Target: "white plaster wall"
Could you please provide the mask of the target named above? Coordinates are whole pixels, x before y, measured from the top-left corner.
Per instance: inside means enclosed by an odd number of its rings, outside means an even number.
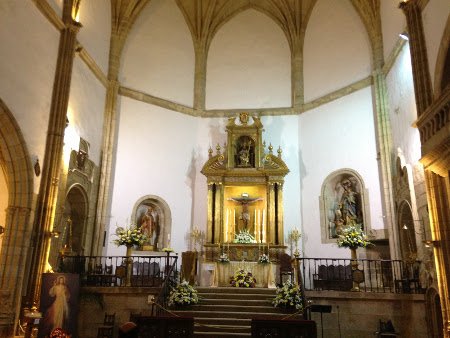
[[[450,14],[450,6],[448,0],[430,0],[423,11],[423,22],[427,51],[430,72],[432,85],[434,86],[435,68],[438,54],[446,23]]]
[[[148,94],[192,107],[193,103],[194,74],[195,58],[191,35],[182,14],[173,0],[152,0],[144,9],[131,29],[124,48],[120,80],[123,86],[139,90]]]
[[[232,108],[250,108],[289,107],[291,103],[291,68],[290,51],[285,35],[276,23],[265,15],[251,9],[238,14],[220,28],[213,40],[210,47],[207,64],[206,109]]]
[[[93,1],[81,1],[79,12],[79,19],[82,26],[77,37],[82,45],[92,57],[103,72],[105,74],[107,74],[111,28],[111,1],[107,0],[97,0]]]
[[[378,170],[372,102],[371,88],[366,88],[300,115],[299,124],[301,198],[303,235],[302,240],[304,255],[308,257],[346,257],[350,256],[350,251],[339,248],[334,244],[321,244],[321,235],[319,201],[323,182],[330,173],[343,168],[351,168],[360,174],[369,193],[371,229],[379,229],[384,227],[383,223],[380,190],[380,182]]]
[[[413,128],[413,124],[417,117],[414,92],[409,44],[407,43],[403,48],[386,79],[388,97],[389,113],[391,123],[393,150],[397,155],[397,148],[401,149],[407,163],[414,166],[419,161],[421,154],[420,136],[417,128]]]
[[[116,166],[115,170],[110,227],[110,234],[114,233],[116,225],[123,226],[130,221],[133,207],[136,201],[145,195],[156,195],[165,200],[171,209],[172,225],[171,245],[178,253],[188,248],[187,234],[191,225],[192,199],[194,184],[190,178],[192,172],[191,163],[194,150],[197,146],[196,134],[198,118],[191,117],[123,97],[121,101]],[[125,254],[125,248],[117,247],[111,243],[115,236],[108,236],[107,241],[107,255]]]
[[[305,102],[315,99],[366,77],[371,73],[371,49],[369,39],[364,26],[361,20],[349,1],[319,0],[313,9],[306,31],[304,46],[304,82]]]
[[[1,43],[0,54],[0,96],[14,116],[18,123],[25,140],[27,148],[33,163],[37,157],[42,165],[43,161],[46,137],[57,54],[59,38],[59,33],[38,10],[32,1],[20,1],[9,0],[0,2],[0,39]],[[40,179],[35,176],[34,185],[34,192],[38,191]]]
[[[399,7],[399,1],[380,1],[381,20],[383,40],[384,57],[385,59],[389,56],[393,49],[399,37],[399,34],[406,30],[406,18],[402,11]]]
[[[102,143],[104,106],[105,106],[106,89],[97,79],[94,75],[80,58],[76,57],[74,61],[68,112],[69,125],[74,129],[77,135],[90,143],[89,158],[98,165],[100,164],[100,156]],[[73,150],[78,150],[79,142],[75,142]]]
[[[278,147],[281,147],[282,153],[282,158],[288,167],[290,171],[285,178],[285,183],[283,187],[284,221],[284,240],[286,245],[288,245],[287,236],[290,230],[296,228],[301,229],[301,207],[300,172],[302,169],[299,160],[299,155],[301,151],[299,148],[299,116],[281,116],[279,117],[263,117],[262,122],[264,126],[263,140],[266,141],[267,148],[272,143],[274,154],[277,154]]]

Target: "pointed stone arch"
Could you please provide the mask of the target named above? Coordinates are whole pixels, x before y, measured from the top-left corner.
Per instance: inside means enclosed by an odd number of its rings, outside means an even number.
[[[435,70],[434,83],[434,95],[437,99],[445,89],[446,87],[450,85],[450,22],[450,16],[449,16],[446,23],[439,49],[437,59]]]
[[[6,213],[5,232],[0,255],[0,301],[2,305],[0,311],[0,336],[11,331],[18,319],[22,287],[24,280],[27,255],[29,250],[32,228],[30,219],[33,197],[33,181],[32,166],[26,144],[19,126],[13,115],[4,102],[0,98],[0,164],[4,169],[8,190],[8,205]]]

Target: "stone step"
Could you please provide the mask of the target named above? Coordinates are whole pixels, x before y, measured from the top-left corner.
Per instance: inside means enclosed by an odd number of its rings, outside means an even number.
[[[199,294],[204,293],[225,293],[246,294],[274,294],[276,293],[276,289],[272,288],[254,288],[234,287],[197,287],[196,290],[197,290]]]
[[[195,318],[195,323],[201,324],[205,324],[212,323],[215,325],[233,325],[246,326],[250,327],[251,325],[251,319],[231,318],[220,318],[206,317],[202,318],[199,317]]]
[[[214,332],[194,332],[194,337],[203,338],[242,338],[251,337],[251,333],[234,333]]]
[[[211,312],[239,312],[260,313],[276,313],[280,310],[276,308],[267,304],[265,306],[237,305],[208,305],[202,304],[200,305],[195,305],[191,306],[188,310],[190,312],[202,312],[206,311]]]
[[[201,305],[223,305],[234,306],[238,305],[263,306],[272,306],[272,304],[271,299],[267,299],[257,300],[253,299],[249,300],[240,298],[241,299],[232,299],[209,298],[205,299],[201,299],[200,302]]]
[[[276,297],[275,296],[275,292],[274,294],[242,294],[236,293],[238,294],[232,293],[199,293],[198,295],[201,300],[206,299],[238,299],[243,300],[247,299],[262,300],[271,300]]]
[[[237,324],[229,325],[222,325],[214,323],[210,323],[206,324],[195,324],[194,328],[194,332],[209,332],[214,331],[221,332],[242,333],[250,333],[251,331],[251,325],[235,325]]]
[[[241,312],[237,311],[233,312],[213,311],[180,311],[174,312],[178,315],[188,317],[194,317],[195,321],[198,318],[206,318],[210,317],[217,318],[231,318],[250,319],[254,318],[255,319],[262,319],[270,317],[283,318],[289,315],[285,313],[281,313],[279,309],[276,310],[279,312],[262,312],[258,313],[252,312]]]

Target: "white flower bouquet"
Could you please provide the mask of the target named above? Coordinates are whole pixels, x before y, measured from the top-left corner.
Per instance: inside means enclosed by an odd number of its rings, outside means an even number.
[[[293,283],[289,280],[285,281],[282,286],[283,287],[278,287],[276,291],[276,296],[272,302],[275,307],[280,307],[289,309],[293,309],[297,310],[301,312],[303,311],[303,304],[301,291],[298,285]]]
[[[162,250],[162,252],[170,253],[174,251],[174,249],[169,247],[164,247]]]
[[[141,232],[141,229],[133,225],[128,228],[119,227],[116,229],[115,236],[118,237],[112,241],[118,246],[124,245],[128,247],[135,246],[142,246],[145,241],[147,240],[147,236]]]
[[[235,240],[234,238],[233,243],[245,244],[256,243],[257,243],[256,240],[253,235],[251,235],[247,229],[244,229],[239,232],[239,233],[235,235]]]
[[[255,278],[250,271],[246,271],[243,269],[239,269],[235,272],[234,276],[230,277],[230,283],[232,287],[242,287],[251,288],[255,287],[256,283],[256,279]]]
[[[172,289],[169,296],[168,303],[169,306],[181,306],[197,304],[199,301],[197,290],[192,286],[184,279],[182,282]]]
[[[271,263],[270,262],[270,260],[268,255],[264,254],[263,254],[259,256],[258,263],[263,264]]]
[[[348,248],[355,249],[359,247],[366,247],[373,244],[368,240],[365,234],[362,230],[360,225],[356,224],[357,225],[350,225],[342,229],[337,240],[337,245],[340,247],[344,247]]]

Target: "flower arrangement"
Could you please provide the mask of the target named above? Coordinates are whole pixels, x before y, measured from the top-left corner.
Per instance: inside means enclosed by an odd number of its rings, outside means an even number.
[[[303,304],[301,291],[298,285],[293,283],[288,279],[282,286],[277,288],[276,292],[276,296],[272,302],[275,307],[280,307],[290,309],[294,309],[303,312]]]
[[[251,235],[247,229],[244,229],[239,232],[239,233],[235,235],[235,239],[232,241],[235,243],[246,244],[253,243],[257,243],[256,240],[253,235]]]
[[[169,253],[174,252],[174,249],[169,247],[165,247],[162,249],[162,253],[163,252]]]
[[[357,225],[350,225],[342,229],[337,240],[337,245],[340,247],[344,247],[348,248],[355,249],[359,247],[366,247],[373,244],[368,240],[360,225],[356,224]]]
[[[218,260],[218,262],[223,263],[229,263],[230,261],[230,260],[227,254],[223,253],[222,253]]]
[[[199,300],[197,290],[192,286],[184,279],[182,282],[172,289],[169,296],[168,303],[169,306],[180,306],[196,304],[200,301]]]
[[[258,263],[265,264],[270,263],[270,260],[268,255],[264,254],[263,254],[259,256]]]
[[[255,287],[256,283],[256,279],[255,278],[250,271],[246,271],[243,269],[239,269],[235,272],[234,276],[230,277],[230,282],[231,286],[236,287],[244,287],[251,288]]]
[[[145,241],[147,240],[147,236],[141,232],[141,229],[133,225],[128,228],[118,227],[116,230],[115,235],[118,237],[112,241],[118,246],[124,245],[128,247],[135,246],[142,246]]]

